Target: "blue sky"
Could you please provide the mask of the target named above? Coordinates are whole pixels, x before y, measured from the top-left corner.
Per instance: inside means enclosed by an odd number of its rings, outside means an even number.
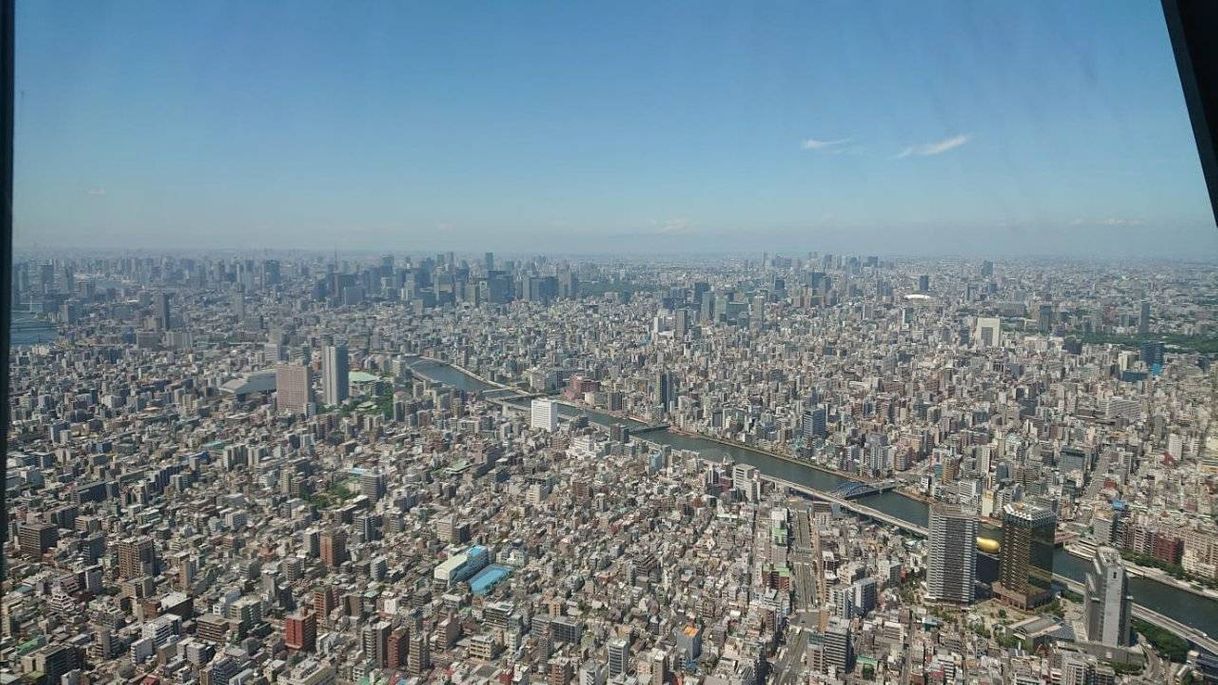
[[[1159,2],[614,2],[70,2],[21,0],[18,4],[15,222],[18,245],[348,248],[398,250],[602,251],[757,250],[978,254],[1213,255],[1218,242]]]

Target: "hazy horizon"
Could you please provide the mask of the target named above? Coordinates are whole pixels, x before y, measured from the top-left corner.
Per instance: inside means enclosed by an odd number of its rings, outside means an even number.
[[[1160,4],[1034,3],[980,7],[957,1],[929,7],[828,5],[638,4],[600,8],[554,4],[487,6],[458,3],[411,6],[96,3],[85,5],[21,2],[17,19],[14,243],[24,248],[271,249],[617,254],[833,253],[1018,257],[1041,255],[1204,259],[1218,253],[1218,240]]]

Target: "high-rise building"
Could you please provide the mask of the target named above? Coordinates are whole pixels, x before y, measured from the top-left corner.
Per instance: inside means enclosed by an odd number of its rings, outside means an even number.
[[[388,621],[381,621],[364,625],[361,631],[361,646],[366,660],[374,664],[379,668],[385,667],[388,660],[388,643],[391,625]]]
[[[342,564],[346,559],[346,535],[342,531],[336,530],[328,530],[321,535],[320,546],[321,558],[326,565],[333,568]]]
[[[296,651],[303,651],[310,652],[314,651],[316,646],[317,616],[315,612],[298,612],[285,618],[284,622],[285,638],[285,644],[287,648]]]
[[[386,488],[385,483],[385,475],[383,471],[377,470],[361,470],[359,474],[360,491],[363,496],[367,497],[373,502],[377,502],[380,498],[384,496]]]
[[[658,374],[654,382],[653,389],[653,402],[667,411],[675,404],[676,394],[676,389],[674,376],[671,372],[665,371]]]
[[[1055,308],[1053,304],[1049,303],[1041,303],[1038,309],[1038,323],[1039,331],[1043,334],[1048,334],[1052,331],[1055,320]]]
[[[170,330],[172,325],[169,295],[167,292],[159,291],[156,297],[156,314],[157,326],[162,330]]]
[[[415,629],[411,631],[409,638],[409,651],[407,659],[407,673],[413,677],[417,677],[429,670],[431,666],[429,650],[429,642],[423,630],[416,625]]]
[[[279,364],[276,368],[276,408],[280,411],[286,411],[298,414],[308,414],[308,405],[312,402],[311,377],[310,371],[307,366],[294,364]]]
[[[918,293],[928,293],[930,289],[930,276],[925,274],[918,277]]]
[[[1084,594],[1084,615],[1088,640],[1111,646],[1127,646],[1131,644],[1130,614],[1132,598],[1129,593],[1127,576],[1118,551],[1110,547],[1097,547],[1092,566],[1086,575]]]
[[[238,320],[244,320],[246,317],[246,310],[245,295],[243,287],[239,286],[231,295],[231,306],[233,314]]]
[[[1052,597],[1053,559],[1056,530],[1056,514],[1050,509],[1021,501],[1004,506],[999,574],[999,583],[995,588],[995,592],[1020,608],[1031,608],[1047,602]]]
[[[323,383],[323,398],[325,403],[330,406],[342,404],[348,398],[349,386],[349,368],[348,353],[345,345],[332,345],[324,347],[322,363]]]
[[[978,317],[974,333],[974,345],[977,347],[996,347],[1001,345],[1001,323],[1000,319],[991,317]]]
[[[38,523],[24,523],[19,526],[18,535],[18,541],[21,554],[28,557],[38,558],[58,542],[58,528],[53,524],[40,522]]]
[[[854,663],[854,656],[851,631],[849,622],[839,618],[832,618],[824,632],[824,656],[825,664],[829,666],[836,666],[840,672],[848,672],[852,670]]]
[[[927,569],[927,598],[938,601],[966,604],[973,602],[975,597],[976,559],[976,539],[978,524],[975,514],[962,508],[937,503],[930,509]]]
[[[629,657],[630,643],[628,639],[623,637],[616,637],[609,640],[607,644],[608,676],[611,679],[621,674],[629,674]]]
[[[551,400],[545,399],[533,399],[531,405],[530,424],[533,429],[538,429],[552,432],[557,431],[559,411],[557,403]]]
[[[118,568],[119,578],[128,579],[156,574],[156,553],[153,538],[145,536],[133,539],[120,541],[117,546]]]
[[[1138,333],[1142,335],[1148,334],[1151,315],[1151,307],[1150,302],[1145,300],[1141,302],[1140,311],[1138,322]]]
[[[320,587],[313,590],[313,603],[314,613],[318,616],[320,621],[328,621],[330,613],[337,607],[337,603],[333,589],[328,587]]]
[[[387,648],[388,652],[386,662],[386,668],[391,669],[398,669],[405,668],[408,660],[409,646],[409,630],[404,627],[399,627],[391,632],[387,641]]]
[[[827,410],[823,407],[816,407],[805,410],[803,414],[803,420],[802,431],[803,437],[807,440],[818,438],[824,438],[828,436],[827,423]]]

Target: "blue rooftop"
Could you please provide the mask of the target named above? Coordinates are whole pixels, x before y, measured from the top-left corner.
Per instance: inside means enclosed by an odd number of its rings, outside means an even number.
[[[473,593],[480,596],[485,594],[497,584],[507,577],[511,573],[511,568],[501,565],[495,564],[487,567],[474,576],[469,582]]]

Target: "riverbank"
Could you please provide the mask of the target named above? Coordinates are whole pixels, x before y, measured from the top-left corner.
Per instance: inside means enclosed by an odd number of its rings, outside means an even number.
[[[590,411],[593,411],[600,415],[616,418],[625,421],[641,424],[640,426],[626,426],[629,428],[640,428],[644,429],[655,428],[651,423],[644,419],[632,416],[623,412],[616,412],[608,410],[604,410],[594,407],[589,407],[585,404],[561,398],[561,393],[554,401],[562,405],[586,414]]]
[[[417,360],[431,362],[449,367],[468,377],[490,386],[494,389],[507,390],[511,390],[523,393],[520,389],[490,380],[471,371],[462,366],[455,363],[424,355],[415,355]],[[413,365],[408,364],[412,372],[432,382],[436,383],[445,384],[443,381],[427,376],[425,372],[415,370]]]
[[[872,479],[867,479],[854,474],[796,458],[792,456],[739,442],[687,431],[669,426],[668,431],[674,434],[686,437],[710,441],[725,446],[749,451],[797,465],[808,467],[831,475],[861,482],[876,482]]]
[[[1180,580],[1160,569],[1144,566],[1126,559],[1121,562],[1129,575],[1143,578],[1179,589],[1210,600],[1218,600],[1218,590],[1197,587],[1186,581]],[[1065,550],[1075,557],[1090,563],[1094,557],[1095,545],[1081,540],[1064,545]]]

